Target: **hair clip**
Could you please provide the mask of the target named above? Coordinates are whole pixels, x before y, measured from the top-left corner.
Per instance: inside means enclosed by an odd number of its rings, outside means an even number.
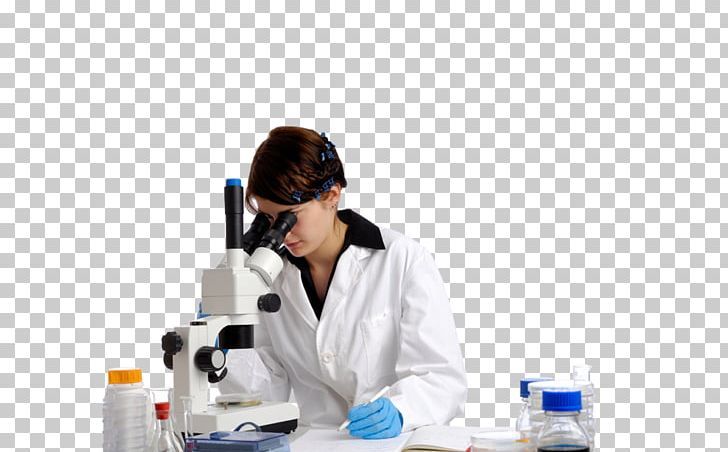
[[[335,159],[335,155],[332,151],[328,150],[324,152],[322,152],[320,153],[321,157],[321,161],[323,162],[327,160],[333,160]]]
[[[325,132],[322,132],[320,135],[323,140],[327,151],[331,151],[332,148],[335,148],[336,145],[328,139]]]
[[[291,198],[295,201],[299,203],[301,202],[302,192],[300,191],[295,191],[291,194]]]
[[[323,192],[327,192],[334,186],[335,182],[333,177],[331,177],[325,181],[322,185],[322,190]]]

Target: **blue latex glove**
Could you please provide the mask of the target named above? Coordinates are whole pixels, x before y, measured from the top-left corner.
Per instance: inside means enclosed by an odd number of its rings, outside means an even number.
[[[204,318],[209,316],[209,314],[203,313],[202,310],[202,305],[201,301],[198,305],[198,309],[196,315],[196,319],[199,319]],[[217,348],[219,344],[219,338],[216,338],[214,346]],[[223,353],[227,354],[228,350],[229,349],[222,349]]]
[[[351,435],[357,437],[368,439],[379,439],[397,437],[402,432],[403,419],[401,414],[389,398],[382,397],[373,402],[358,405],[350,409],[348,414],[348,418],[351,422],[348,427]]]

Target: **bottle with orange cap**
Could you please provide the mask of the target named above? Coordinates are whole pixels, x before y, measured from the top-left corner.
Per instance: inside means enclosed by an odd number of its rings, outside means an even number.
[[[105,394],[103,406],[103,448],[104,452],[129,451],[136,451],[143,452],[148,448],[152,432],[151,402],[148,391],[142,386],[142,369],[112,369],[108,371],[108,383]]]

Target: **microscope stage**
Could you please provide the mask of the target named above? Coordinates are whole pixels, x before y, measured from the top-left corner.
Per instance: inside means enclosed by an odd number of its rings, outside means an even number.
[[[241,406],[229,405],[225,406],[217,404],[208,405],[207,411],[200,413],[192,413],[192,425],[196,433],[207,433],[217,431],[231,431],[244,422],[252,422],[261,427],[263,431],[267,431],[287,433],[296,429],[299,416],[299,410],[297,405],[292,403],[263,401],[261,404],[253,406]],[[250,430],[251,426],[245,426],[240,430]]]

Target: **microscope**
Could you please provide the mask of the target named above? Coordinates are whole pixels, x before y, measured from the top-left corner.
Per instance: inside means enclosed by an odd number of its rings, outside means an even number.
[[[260,313],[276,313],[281,307],[279,295],[270,292],[270,287],[282,269],[283,240],[296,222],[296,216],[289,212],[280,213],[272,227],[265,215],[258,213],[247,232],[243,235],[243,190],[240,179],[227,179],[224,191],[226,223],[226,257],[217,268],[204,270],[202,277],[202,308],[208,316],[190,322],[188,326],[180,326],[162,336],[165,366],[174,372],[174,417],[191,424],[193,434],[220,431],[231,431],[244,422],[254,422],[264,431],[288,433],[297,428],[299,413],[298,406],[292,403],[263,401],[253,406],[209,404],[209,385],[221,381],[227,374],[225,349],[254,348],[254,326],[260,322]],[[183,399],[188,409],[184,409]]]

